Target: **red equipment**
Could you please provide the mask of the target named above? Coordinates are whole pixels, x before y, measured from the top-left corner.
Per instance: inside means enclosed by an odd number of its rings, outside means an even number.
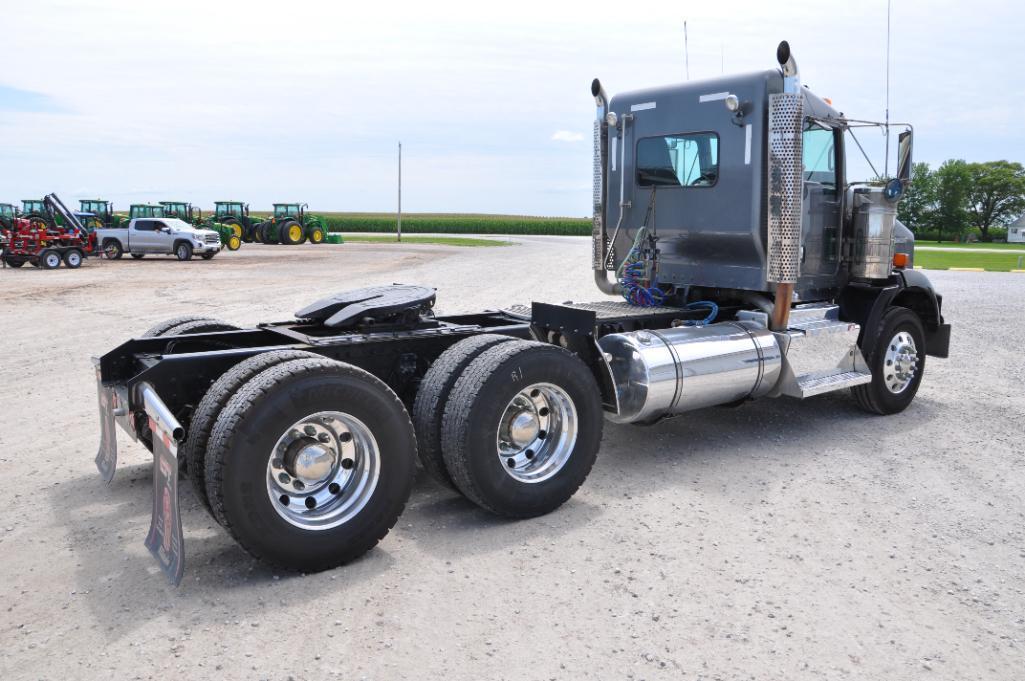
[[[2,257],[4,265],[19,268],[27,262],[34,266],[46,269],[56,269],[62,262],[71,269],[80,267],[86,256],[95,252],[95,234],[86,234],[76,229],[67,230],[62,228],[54,230],[39,226],[24,218],[16,218],[12,220],[11,230],[3,230],[3,246]]]

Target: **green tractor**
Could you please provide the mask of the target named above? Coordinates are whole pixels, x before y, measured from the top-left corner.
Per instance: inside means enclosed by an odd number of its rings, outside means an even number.
[[[175,217],[198,227],[208,228],[219,233],[221,242],[229,250],[234,251],[239,249],[241,245],[242,227],[237,224],[226,224],[203,218],[202,211],[189,202],[171,201],[163,201],[159,203],[163,208],[165,217]]]
[[[312,243],[316,244],[324,242],[326,232],[321,219],[306,212],[307,204],[293,203],[274,203],[272,216],[260,225],[258,230],[260,239],[263,243],[279,243],[289,245],[295,245],[303,243],[308,240]]]
[[[85,227],[90,231],[100,228],[115,228],[124,226],[126,221],[124,216],[113,213],[113,206],[110,201],[99,199],[81,199],[80,204],[80,213],[91,215],[81,218]]]
[[[249,242],[258,241],[257,227],[261,224],[259,220],[249,215],[249,205],[243,202],[231,201],[217,201],[210,221],[226,225],[237,226],[240,231],[239,236],[243,242]]]
[[[164,211],[164,206],[157,204],[132,204],[130,207],[129,220],[139,218],[157,218],[168,217]]]
[[[17,212],[15,207],[13,204],[5,203],[0,203],[0,229],[9,230],[15,217],[17,217]]]
[[[30,220],[34,228],[44,228],[51,229],[56,227],[51,221],[51,217],[42,199],[34,200],[22,200],[22,209],[19,217]]]

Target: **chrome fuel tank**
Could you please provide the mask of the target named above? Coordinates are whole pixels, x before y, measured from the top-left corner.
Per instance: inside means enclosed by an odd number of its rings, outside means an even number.
[[[610,420],[621,423],[649,421],[666,415],[765,395],[776,385],[781,371],[781,352],[773,334],[755,323],[740,321],[692,327],[640,331],[603,336],[598,342],[613,376],[619,407],[618,413],[606,413]]]

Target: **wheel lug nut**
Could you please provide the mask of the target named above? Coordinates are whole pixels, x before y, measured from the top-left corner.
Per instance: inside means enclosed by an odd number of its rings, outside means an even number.
[[[329,442],[330,438],[329,434],[324,433],[320,433],[317,437],[318,441],[322,443],[326,443]]]
[[[283,484],[288,484],[291,480],[290,476],[286,473],[280,473],[278,477],[280,482]]]
[[[295,480],[292,484],[295,489],[300,490],[304,490],[305,486],[303,482],[299,480]]]
[[[311,436],[312,436],[316,433],[316,429],[311,425],[306,425],[303,430],[306,435]]]

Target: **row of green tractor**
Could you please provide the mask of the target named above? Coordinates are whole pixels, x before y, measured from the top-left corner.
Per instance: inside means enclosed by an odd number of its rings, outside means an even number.
[[[177,218],[194,225],[217,231],[227,250],[236,250],[244,243],[259,243],[296,245],[308,242],[316,244],[325,242],[326,232],[322,218],[307,212],[307,204],[295,203],[275,203],[270,217],[251,216],[248,203],[234,201],[217,201],[212,214],[204,216],[201,209],[188,202],[178,201],[164,201],[157,204],[131,204],[128,215],[114,213],[112,202],[101,199],[84,200],[80,200],[80,210],[76,215],[88,230],[125,226],[131,220],[137,218]],[[16,216],[54,228],[59,226],[60,218],[47,209],[42,200],[24,200],[21,210],[9,203],[0,203],[0,229],[7,227]]]

